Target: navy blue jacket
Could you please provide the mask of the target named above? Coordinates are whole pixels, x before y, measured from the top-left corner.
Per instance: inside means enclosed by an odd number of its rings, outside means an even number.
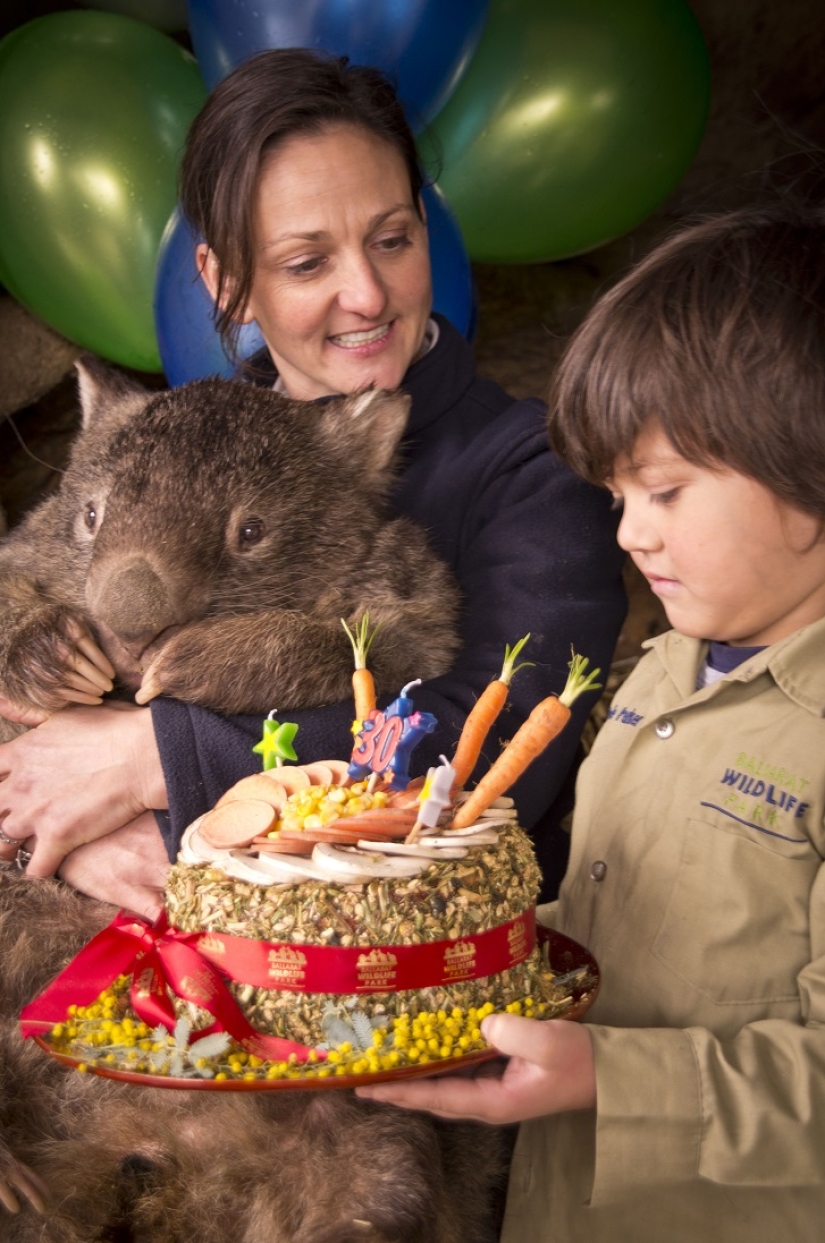
[[[440,336],[435,346],[409,369],[403,386],[413,399],[400,474],[391,497],[394,508],[427,529],[432,546],[454,571],[462,593],[461,652],[451,672],[414,688],[415,708],[435,714],[439,726],[414,751],[411,772],[415,775],[452,752],[466,715],[487,683],[499,674],[505,646],[531,632],[523,657],[535,663],[515,676],[507,706],[492,732],[475,777],[484,770],[540,699],[563,688],[572,646],[606,672],[626,609],[619,552],[608,494],[579,481],[548,451],[544,407],[538,400],[513,401],[496,383],[477,377],[471,346],[448,322],[439,316]],[[262,733],[260,716],[222,717],[198,707],[159,697],[151,706],[169,797],[169,815],[158,815],[170,857],[174,857],[183,829],[241,777],[260,770],[260,759],[251,749]],[[572,780],[580,733],[595,696],[587,695],[576,706],[572,723],[513,787],[522,825],[532,831],[545,878],[544,896],[553,896],[566,863],[567,837],[557,825],[572,803]],[[287,714],[300,725],[295,745],[302,762],[350,755],[353,706],[351,702]]]

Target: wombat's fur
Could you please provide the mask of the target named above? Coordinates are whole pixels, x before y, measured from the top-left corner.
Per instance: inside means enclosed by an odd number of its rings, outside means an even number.
[[[17,1159],[35,1171],[50,1189],[49,1213],[43,1218],[27,1206],[14,1218],[0,1207],[0,1237],[10,1243],[295,1243],[470,1243],[493,1240],[491,1196],[504,1168],[500,1134],[493,1128],[447,1123],[363,1101],[344,1090],[229,1092],[144,1088],[67,1070],[18,1034],[17,1012],[112,915],[112,908],[81,897],[56,881],[30,881],[12,871],[0,871],[0,1174],[7,1177]]]
[[[413,677],[429,678],[447,670],[455,650],[456,590],[446,569],[429,550],[423,533],[406,519],[389,517],[385,502],[397,449],[408,417],[409,399],[400,393],[370,392],[316,403],[298,402],[251,385],[211,378],[152,395],[89,357],[79,367],[83,425],[59,488],[0,543],[0,691],[19,704],[52,711],[62,703],[54,694],[72,660],[71,619],[89,628],[117,670],[120,694],[134,693],[147,666],[163,651],[154,671],[165,694],[223,712],[283,711],[347,699],[351,693],[352,651],[339,619],[353,623],[365,611],[379,628],[369,660],[379,690],[393,693]]]
[[[316,405],[292,402],[271,393],[214,379],[153,397],[89,361],[80,375],[85,424],[60,487],[0,545],[0,689],[17,703],[51,709],[71,653],[71,619],[87,625],[117,668],[121,693],[133,692],[147,663],[163,648],[159,678],[166,693],[224,711],[281,710],[348,698],[353,656],[338,618],[353,622],[365,609],[381,627],[369,657],[379,688],[394,692],[413,676],[431,677],[449,667],[457,596],[448,577],[413,524],[386,516],[384,500],[408,410],[405,397],[378,393]],[[493,1238],[490,1196],[503,1169],[498,1131],[443,1122],[359,1100],[345,1090],[224,1093],[149,1089],[67,1071],[18,1033],[18,1011],[114,914],[113,908],[86,899],[54,881],[34,881],[0,870],[0,1185],[15,1186],[22,1161],[50,1188],[50,1212],[43,1218],[27,1205],[13,1218],[0,1205],[0,1237],[11,1243],[467,1243]]]

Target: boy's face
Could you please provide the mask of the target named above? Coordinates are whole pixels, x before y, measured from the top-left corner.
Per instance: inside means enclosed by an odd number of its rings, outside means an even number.
[[[679,454],[654,420],[639,437],[632,452],[617,459],[609,486],[624,509],[617,538],[648,580],[654,593],[660,598],[671,624],[684,634],[746,646],[768,645],[825,615],[825,538],[816,519],[788,505],[757,481],[724,467],[712,470],[692,464]]]

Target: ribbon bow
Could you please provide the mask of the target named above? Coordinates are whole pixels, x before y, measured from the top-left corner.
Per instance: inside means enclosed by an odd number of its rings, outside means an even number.
[[[224,1030],[247,1051],[267,1060],[286,1061],[293,1053],[299,1062],[307,1061],[311,1048],[300,1043],[259,1033],[247,1022],[216,967],[194,947],[202,933],[184,933],[169,927],[165,912],[152,924],[138,917],[119,912],[112,923],[95,936],[51,983],[21,1013],[21,1028],[24,1038],[49,1030],[56,1024],[65,1021],[70,1005],[84,1006],[93,1004],[104,990],[120,975],[132,974],[130,1000],[137,1017],[150,1026],[164,1025],[171,1032],[177,1019],[170,992],[210,1013],[215,1021],[198,1037]],[[324,1052],[315,1051],[320,1059]]]

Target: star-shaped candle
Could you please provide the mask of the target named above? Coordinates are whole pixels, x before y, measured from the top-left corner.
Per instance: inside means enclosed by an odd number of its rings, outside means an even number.
[[[252,749],[254,753],[261,755],[264,771],[281,766],[285,759],[296,763],[298,758],[292,744],[299,726],[291,722],[278,723],[272,711],[263,723],[263,737]]]

